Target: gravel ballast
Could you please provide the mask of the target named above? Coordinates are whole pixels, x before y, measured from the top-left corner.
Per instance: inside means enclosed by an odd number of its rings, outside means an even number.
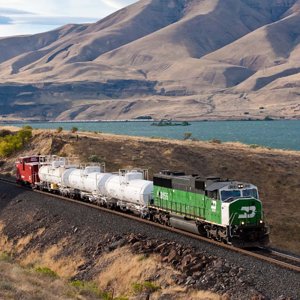
[[[300,299],[300,274],[263,262],[259,260],[226,250],[211,244],[203,242],[145,224],[91,208],[61,200],[56,199],[50,195],[45,196],[0,182],[0,220],[4,226],[3,232],[9,239],[14,240],[36,231],[40,228],[46,229],[42,237],[28,244],[23,251],[39,248],[41,250],[59,242],[64,236],[73,236],[75,242],[70,247],[65,249],[63,255],[71,254],[77,249],[84,248],[87,256],[95,252],[95,247],[101,243],[100,237],[104,235],[119,236],[144,236],[140,239],[154,239],[156,244],[160,241],[176,242],[177,248],[179,244],[185,247],[190,247],[208,257],[220,257],[229,264],[240,268],[238,277],[234,277],[240,281],[241,288],[247,285],[263,294],[269,299]],[[244,299],[236,290],[236,295],[232,299]]]

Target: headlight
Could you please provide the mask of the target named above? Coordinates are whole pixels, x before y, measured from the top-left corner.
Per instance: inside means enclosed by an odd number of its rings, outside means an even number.
[[[260,224],[263,224],[263,220],[260,220]]]
[[[241,225],[244,225],[245,224],[243,220],[241,223]]]

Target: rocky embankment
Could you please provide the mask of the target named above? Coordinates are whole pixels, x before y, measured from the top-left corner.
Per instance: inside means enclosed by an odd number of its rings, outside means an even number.
[[[300,279],[298,274],[234,253],[229,252],[212,245],[199,242],[189,238],[144,224],[90,208],[56,199],[50,196],[45,196],[19,188],[14,188],[0,182],[0,250],[11,253],[14,259],[24,265],[44,266],[50,268],[60,276],[72,281],[95,282],[103,292],[111,292],[115,295],[134,300],[199,299],[299,299]]]

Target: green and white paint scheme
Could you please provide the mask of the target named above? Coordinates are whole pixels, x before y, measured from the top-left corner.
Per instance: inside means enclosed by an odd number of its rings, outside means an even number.
[[[257,187],[251,184],[233,181],[235,182],[224,182],[221,188],[217,189],[214,194],[215,197],[208,196],[205,192],[201,193],[194,190],[193,191],[176,189],[163,187],[154,185],[154,201],[153,206],[169,212],[183,216],[192,219],[203,221],[225,227],[235,225],[257,225],[261,223],[263,219],[262,206],[261,202],[258,198],[258,192]]]

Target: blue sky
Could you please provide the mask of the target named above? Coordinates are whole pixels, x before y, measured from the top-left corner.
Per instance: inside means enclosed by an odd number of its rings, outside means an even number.
[[[15,35],[32,34],[47,31],[69,23],[85,23],[94,22],[108,15],[121,8],[138,1],[136,0],[0,0],[0,37]]]

